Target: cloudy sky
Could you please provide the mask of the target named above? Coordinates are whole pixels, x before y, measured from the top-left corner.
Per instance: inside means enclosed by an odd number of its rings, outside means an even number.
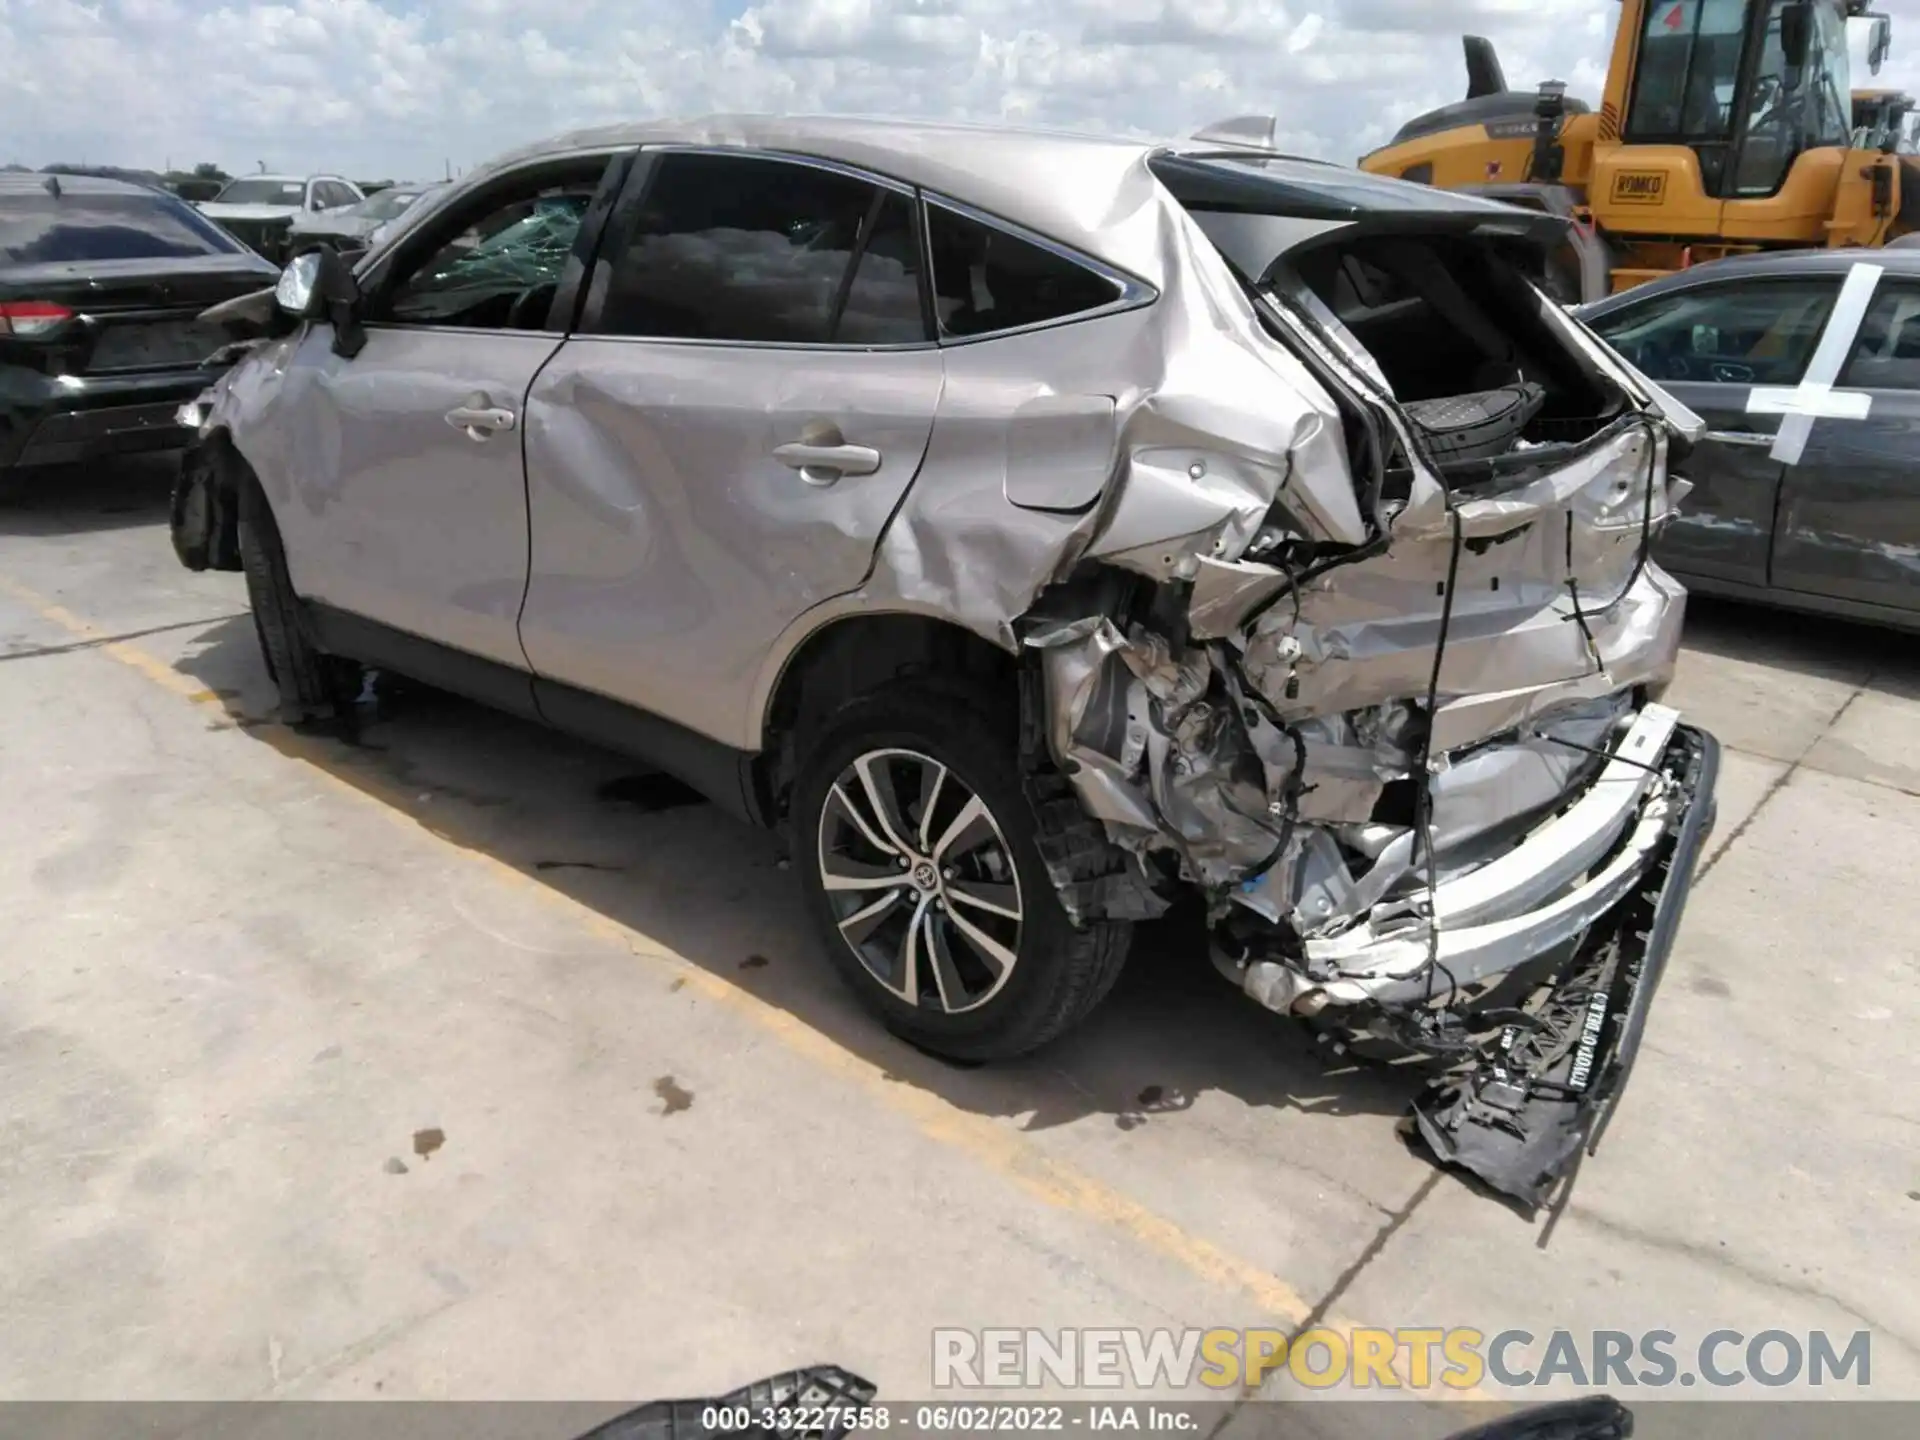
[[[1407,116],[1464,94],[1463,31],[1493,37],[1516,88],[1553,75],[1597,101],[1618,0],[301,0],[253,6],[194,0],[0,0],[0,161],[110,163],[152,168],[211,160],[232,171],[337,169],[360,177],[430,178],[542,135],[598,120],[725,110],[829,111],[997,118],[1170,137],[1232,113],[1276,113],[1287,148],[1348,161],[1383,141]],[[1920,88],[1920,49],[1905,59],[1897,52],[1882,81]]]

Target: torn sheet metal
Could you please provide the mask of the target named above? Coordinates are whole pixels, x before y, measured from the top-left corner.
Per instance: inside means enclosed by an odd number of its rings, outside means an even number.
[[[873,574],[856,599],[863,608],[915,608],[949,617],[1005,649],[1018,647],[1014,626],[1049,588],[1091,559],[1160,583],[1199,578],[1203,562],[1233,566],[1264,531],[1331,544],[1357,546],[1371,533],[1350,470],[1338,404],[1310,369],[1266,331],[1251,300],[1190,216],[1160,190],[1142,201],[1165,258],[1152,269],[1161,292],[1153,302],[1071,326],[1044,328],[944,350],[944,387],[923,470],[941,483],[913,487],[881,540]],[[1020,432],[1035,413],[1046,416],[1069,461],[1049,471]],[[1223,604],[1200,622],[1227,627],[1237,598],[1224,583],[1214,591]],[[1276,574],[1264,566],[1245,590],[1272,589]],[[1093,419],[1110,413],[1106,436],[1095,435]]]
[[[1258,1003],[1340,1033],[1376,1035],[1430,1056],[1478,1055],[1477,1009],[1513,977],[1571,961],[1631,903],[1701,797],[1658,771],[1678,743],[1675,713],[1635,699],[1671,677],[1685,595],[1647,556],[1648,540],[1673,511],[1666,427],[1630,413],[1583,443],[1518,451],[1489,485],[1452,494],[1433,471],[1416,470],[1382,547],[1303,581],[1278,562],[1293,515],[1237,516],[1211,534],[1223,553],[1110,551],[1107,558],[1183,589],[1184,635],[1088,614],[1029,633],[1047,680],[1053,750],[1089,810],[1135,854],[1162,853],[1214,900],[1217,965]],[[1415,1124],[1434,1154],[1526,1199],[1561,1172],[1592,1123],[1593,1107],[1547,1096],[1580,1042],[1536,1055],[1538,1035],[1511,1027],[1501,1081],[1432,1091]],[[1543,991],[1539,1033],[1585,994],[1565,977]],[[1634,985],[1614,946],[1607,976],[1624,1002]],[[1513,1096],[1517,1114],[1489,1119],[1500,1095]]]

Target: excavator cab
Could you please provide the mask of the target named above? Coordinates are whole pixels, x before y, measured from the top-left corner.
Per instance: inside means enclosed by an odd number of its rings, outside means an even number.
[[[1852,125],[1846,19],[1840,0],[1658,0],[1645,8],[1637,66],[1621,136],[1627,145],[1680,145],[1695,152],[1704,194],[1722,199],[1767,197],[1779,193],[1797,156],[1812,148],[1850,145]]]

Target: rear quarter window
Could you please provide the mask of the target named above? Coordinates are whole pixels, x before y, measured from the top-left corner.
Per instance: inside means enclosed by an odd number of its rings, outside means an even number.
[[[943,336],[967,338],[1065,320],[1101,310],[1126,298],[1121,283],[1051,249],[930,201],[927,210],[936,315]]]
[[[184,203],[166,196],[76,194],[0,195],[0,263],[18,265],[181,258],[237,252],[239,246]]]

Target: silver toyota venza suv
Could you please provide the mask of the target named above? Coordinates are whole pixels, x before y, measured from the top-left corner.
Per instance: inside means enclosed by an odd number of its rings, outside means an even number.
[[[1647,555],[1686,484],[1675,475],[1700,423],[1544,298],[1530,277],[1563,234],[1550,218],[1250,148],[864,120],[725,117],[584,131],[511,154],[409,210],[396,234],[359,261],[307,254],[282,275],[268,335],[182,418],[199,431],[175,496],[174,543],[188,566],[244,570],[265,657],[290,713],[313,720],[350,704],[364,666],[416,677],[649,759],[747,820],[785,832],[825,948],[860,997],[912,1043],[957,1058],[1026,1053],[1084,1017],[1115,984],[1133,927],[1188,894],[1205,905],[1214,966],[1255,1000],[1329,1036],[1435,1062],[1412,1122],[1435,1154],[1536,1202],[1602,1123],[1626,1076],[1712,814],[1717,746],[1658,702],[1675,662],[1685,594]]]

